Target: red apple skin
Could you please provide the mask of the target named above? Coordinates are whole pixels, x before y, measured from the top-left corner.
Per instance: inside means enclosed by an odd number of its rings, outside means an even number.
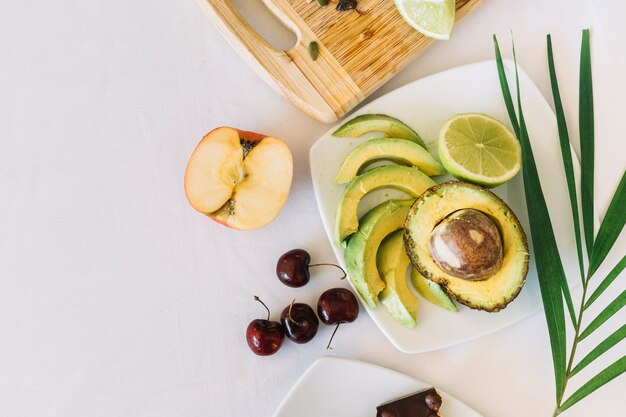
[[[212,220],[220,224],[229,228],[237,230],[234,226],[229,224],[226,219],[221,218],[212,216],[211,215],[207,213],[202,213],[204,214]]]
[[[206,134],[196,147],[192,154],[192,158],[198,148],[202,143],[204,139],[209,137],[215,132],[221,129],[233,129],[237,131],[240,138],[250,142],[257,142],[262,140],[268,136],[255,132],[242,130],[240,129],[228,126],[220,126],[215,128]],[[224,219],[219,217],[211,216],[210,213],[199,211],[214,221],[224,226],[235,229],[233,226],[228,223],[228,219]],[[185,190],[187,187],[187,179],[185,176]]]
[[[248,131],[244,131],[239,129],[233,128],[238,131],[240,138],[250,142],[255,142],[260,141],[269,136],[261,134],[254,132]]]
[[[288,148],[284,142],[274,137],[255,132],[247,131],[227,126],[221,126],[212,130],[206,134],[196,147],[190,158],[190,162],[194,157],[198,150],[202,145],[204,141],[209,139],[220,130],[225,129],[236,131],[240,139],[250,142],[260,142],[267,138],[280,142],[284,145],[288,153]],[[223,216],[221,213],[205,211],[200,209],[190,201],[193,208],[220,224],[227,227],[237,230],[249,230],[259,227],[250,227],[252,228],[243,227],[237,223],[233,223],[235,220],[228,216]],[[290,180],[286,190],[285,203],[287,194],[288,195],[293,173],[293,161],[289,152],[289,157],[290,171],[289,176]],[[189,200],[188,188],[189,188],[187,171],[186,171],[184,185],[185,191]],[[276,213],[276,217],[284,205],[284,201]]]

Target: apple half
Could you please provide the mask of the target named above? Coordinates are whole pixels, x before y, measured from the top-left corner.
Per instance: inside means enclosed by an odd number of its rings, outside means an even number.
[[[187,198],[193,208],[220,223],[229,227],[241,230],[249,230],[261,228],[275,219],[286,202],[290,190],[293,173],[293,162],[291,153],[287,145],[277,138],[227,127],[219,127],[208,133],[200,142],[192,154],[186,168],[184,186]]]

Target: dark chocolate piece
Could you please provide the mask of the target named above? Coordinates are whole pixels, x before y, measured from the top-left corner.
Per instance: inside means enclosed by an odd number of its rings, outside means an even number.
[[[433,387],[425,390],[382,404],[377,407],[377,417],[436,417],[443,401],[441,397]]]
[[[440,395],[438,395],[435,391],[435,394],[430,394],[430,393],[425,396],[425,403],[429,409],[433,411],[438,412],[440,408],[442,403],[442,399]]]

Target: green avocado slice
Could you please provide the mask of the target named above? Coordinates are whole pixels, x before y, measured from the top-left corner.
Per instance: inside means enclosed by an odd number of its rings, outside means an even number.
[[[442,285],[448,294],[461,303],[471,308],[492,312],[501,310],[516,298],[524,285],[528,268],[529,254],[526,236],[515,214],[499,197],[482,187],[459,181],[451,181],[431,188],[422,194],[416,201],[408,214],[405,226],[405,244],[407,253],[413,265],[423,277]],[[433,259],[429,247],[431,232],[443,220],[451,214],[459,210],[469,208],[477,210],[491,218],[499,229],[503,252],[502,265],[496,273],[486,279],[475,281],[457,277],[443,271]]]
[[[410,127],[398,119],[382,114],[364,114],[356,117],[350,120],[337,129],[332,135],[338,137],[351,137],[356,138],[370,132],[379,131],[385,133],[387,137],[400,138],[412,141],[425,148],[425,144],[418,134]]]
[[[418,305],[418,299],[411,291],[408,286],[406,273],[411,261],[406,254],[404,246],[403,235],[404,231],[401,229],[394,232],[385,238],[381,244],[377,254],[377,265],[379,273],[385,283],[385,287],[378,297],[382,304],[394,319],[397,322],[407,328],[412,328],[416,327],[416,321]]]
[[[371,308],[375,308],[379,293],[385,288],[385,283],[380,276],[377,266],[377,252],[381,243],[386,236],[395,231],[402,228],[408,212],[414,200],[389,200],[368,212],[363,218],[359,229],[349,240],[344,255],[349,279],[365,303]]]
[[[450,297],[445,291],[441,285],[427,279],[422,276],[418,271],[413,268],[411,271],[411,281],[414,287],[420,295],[428,301],[447,310],[456,312],[459,310]]]
[[[389,187],[397,189],[406,193],[412,197],[417,197],[430,187],[436,184],[433,180],[417,168],[397,165],[387,165],[370,170],[355,178],[347,187],[338,206],[335,225],[335,239],[338,244],[343,245],[346,238],[359,229],[358,207],[360,200],[369,192],[377,189]]]
[[[446,172],[442,164],[435,160],[425,148],[407,140],[394,138],[382,138],[378,139],[372,139],[355,148],[345,159],[336,178],[336,183],[340,184],[349,182],[356,177],[360,169],[367,164],[381,160],[389,160],[404,165],[413,166],[418,168],[428,176],[442,175]]]

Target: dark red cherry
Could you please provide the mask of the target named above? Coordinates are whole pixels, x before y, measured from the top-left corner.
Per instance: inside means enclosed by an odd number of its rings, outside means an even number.
[[[317,333],[319,325],[319,321],[314,311],[309,305],[302,303],[293,303],[283,309],[280,320],[286,335],[291,340],[300,344],[310,342]]]
[[[359,307],[356,297],[351,291],[345,288],[332,288],[321,294],[318,301],[317,310],[320,319],[326,324],[331,325],[339,323],[346,323],[353,322],[358,317]]]
[[[310,279],[309,266],[311,259],[310,254],[306,251],[302,249],[293,249],[282,255],[279,259],[276,266],[276,272],[279,279],[282,282],[286,285],[292,287],[301,287],[307,284]]]
[[[341,323],[349,323],[355,321],[359,313],[359,305],[355,295],[350,290],[343,288],[332,288],[321,294],[318,301],[317,308],[317,312],[322,322],[329,325],[337,324],[326,349],[329,349],[333,338],[338,328]]]
[[[340,279],[344,279],[346,275],[342,268],[334,264],[322,263],[310,265],[311,258],[310,254],[304,249],[293,249],[283,254],[279,259],[276,266],[276,272],[278,279],[286,285],[292,287],[301,287],[305,285],[310,281],[310,275],[309,268],[323,265],[336,267],[342,270],[343,275]]]
[[[266,305],[255,295],[254,299],[262,304],[266,309],[268,314],[267,319],[256,319],[250,322],[246,331],[246,338],[249,348],[256,354],[262,356],[272,355],[278,351],[282,345],[285,337],[285,332],[281,324],[276,321],[270,321],[270,312]]]

